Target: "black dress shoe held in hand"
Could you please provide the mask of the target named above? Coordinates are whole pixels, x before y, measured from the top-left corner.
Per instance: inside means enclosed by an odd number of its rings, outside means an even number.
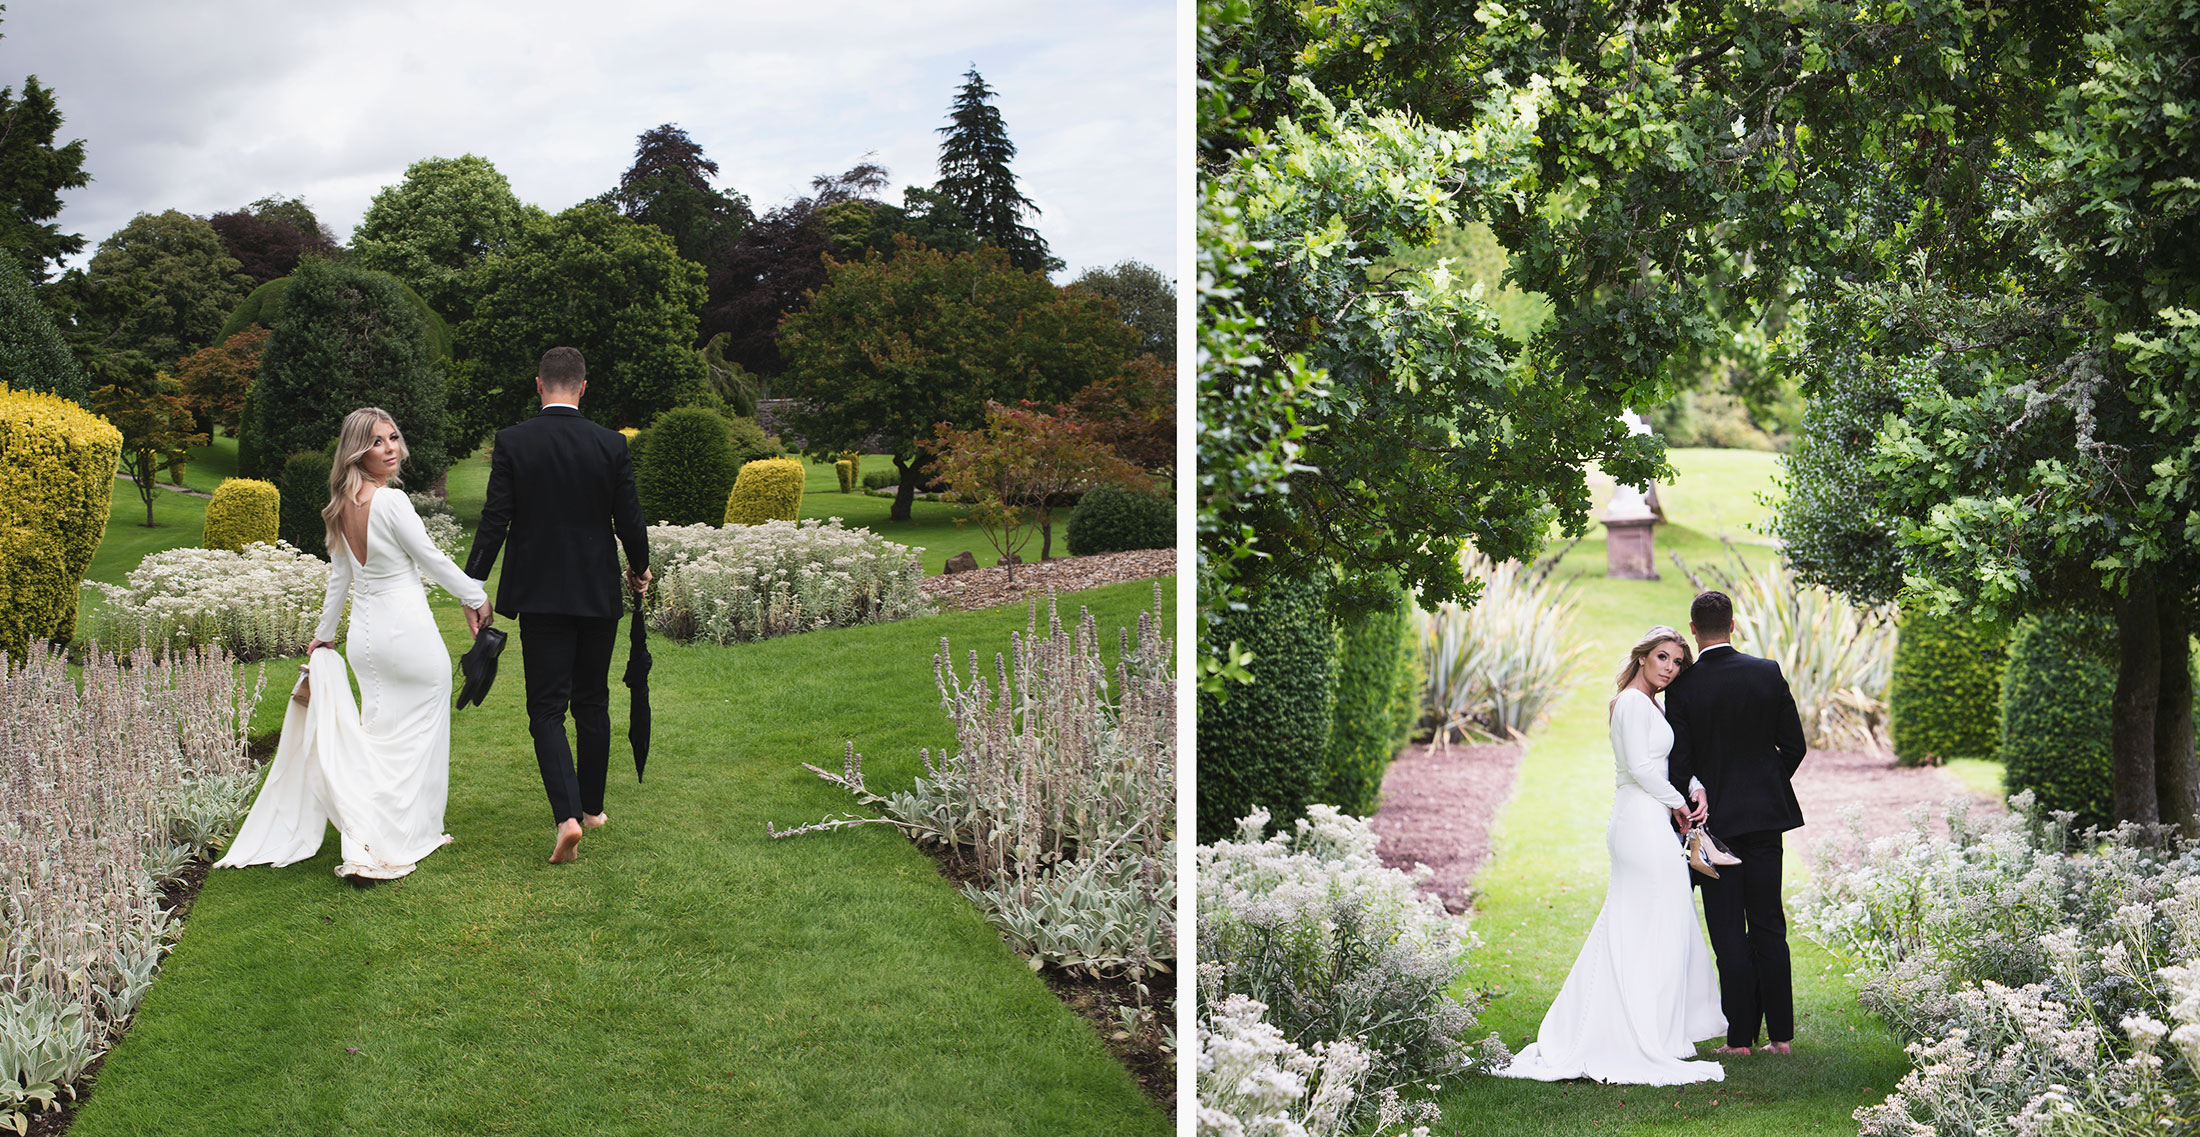
[[[462,708],[470,704],[479,705],[491,687],[496,675],[498,657],[504,647],[507,637],[505,631],[492,627],[485,627],[477,634],[474,644],[460,659],[460,668],[465,679],[454,706]]]

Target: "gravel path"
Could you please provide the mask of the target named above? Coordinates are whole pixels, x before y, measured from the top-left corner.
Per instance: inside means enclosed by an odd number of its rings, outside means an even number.
[[[943,611],[975,610],[1013,603],[1025,604],[1050,592],[1065,593],[1111,584],[1176,574],[1176,552],[1173,548],[1051,559],[1043,562],[1013,566],[1014,579],[1010,580],[1010,567],[986,567],[962,573],[930,576],[919,587]]]
[[[1399,869],[1426,863],[1436,874],[1423,885],[1456,914],[1470,908],[1473,879],[1490,855],[1489,831],[1497,811],[1511,798],[1525,750],[1518,744],[1451,746],[1448,753],[1429,745],[1411,745],[1396,758],[1386,775],[1378,812],[1372,821],[1383,862]],[[1793,784],[1809,824],[1788,834],[1785,846],[1791,856],[1805,856],[1815,868],[1826,851],[1843,860],[1853,856],[1856,842],[1843,815],[1852,807],[1861,809],[1860,829],[1864,839],[1910,832],[1910,811],[1925,805],[1937,830],[1944,818],[1948,798],[1970,797],[1974,815],[2004,810],[1998,800],[1968,792],[1954,776],[1938,768],[1894,767],[1889,756],[1857,751],[1812,751],[1799,769]]]

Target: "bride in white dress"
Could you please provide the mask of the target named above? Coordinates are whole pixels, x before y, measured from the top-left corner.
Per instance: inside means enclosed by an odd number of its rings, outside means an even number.
[[[487,593],[433,544],[406,494],[393,486],[407,448],[391,418],[378,408],[363,408],[348,415],[340,429],[326,519],[332,568],[321,620],[309,650],[308,699],[289,701],[278,748],[258,797],[219,867],[283,866],[317,855],[329,822],[340,832],[342,859],[335,873],[358,880],[391,880],[412,872],[419,860],[452,839],[442,830],[447,799],[452,662],[425,596],[423,573],[472,609],[484,609]],[[349,664],[358,671],[360,696],[355,707],[346,662],[332,646],[348,595],[350,602]]]
[[[1632,650],[1610,709],[1610,735],[1614,750],[1617,788],[1606,836],[1611,876],[1604,905],[1560,992],[1542,1022],[1538,1035],[1500,1074],[1549,1081],[1585,1077],[1608,1083],[1667,1085],[1723,1079],[1723,1066],[1694,1058],[1696,1041],[1722,1036],[1726,1028],[1711,960],[1697,921],[1688,868],[1673,822],[1688,806],[1667,778],[1667,756],[1674,738],[1654,698],[1692,659],[1678,631],[1655,626]]]

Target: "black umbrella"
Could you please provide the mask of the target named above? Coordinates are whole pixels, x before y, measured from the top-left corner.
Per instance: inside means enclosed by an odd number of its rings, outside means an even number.
[[[641,781],[649,750],[651,734],[651,714],[649,702],[648,675],[653,663],[647,647],[642,593],[634,592],[630,629],[630,655],[622,680],[631,690],[629,738],[633,750],[637,781]]]

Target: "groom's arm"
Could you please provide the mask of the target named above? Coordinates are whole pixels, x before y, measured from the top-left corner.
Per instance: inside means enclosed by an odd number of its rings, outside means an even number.
[[[626,553],[630,576],[639,577],[647,572],[649,562],[647,530],[641,507],[629,449],[621,435],[615,445],[613,457],[614,481],[613,507],[614,530]]]
[[[1776,750],[1784,765],[1788,777],[1792,778],[1808,750],[1807,741],[1790,687],[1775,662],[1772,664],[1778,699],[1773,709],[1774,742]]]
[[[464,574],[478,580],[486,580],[506,538],[512,514],[512,471],[507,448],[499,439],[492,449],[491,469],[483,507],[475,537],[464,567]]]

